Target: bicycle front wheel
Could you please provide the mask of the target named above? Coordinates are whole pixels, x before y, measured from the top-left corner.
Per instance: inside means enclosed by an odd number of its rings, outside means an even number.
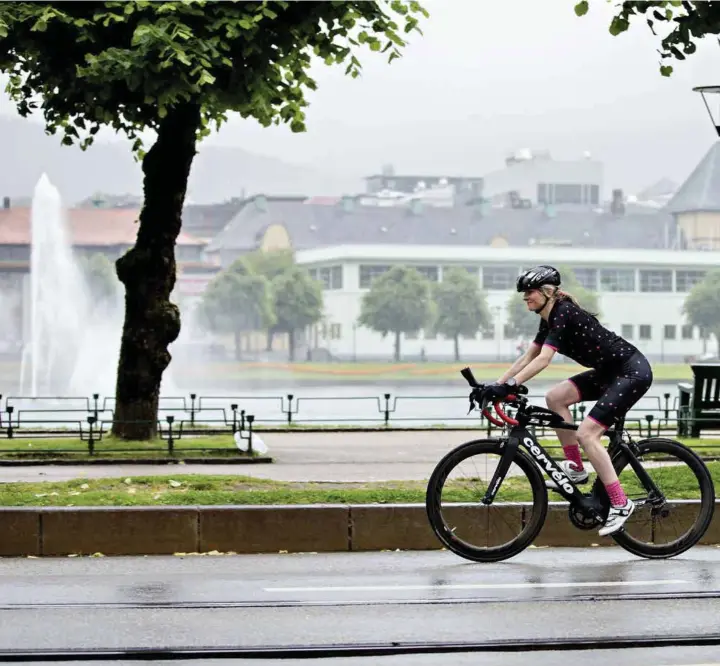
[[[484,505],[482,501],[497,466],[506,451],[501,439],[485,439],[466,443],[449,452],[438,464],[427,483],[426,508],[431,527],[438,538],[449,550],[466,559],[478,562],[495,562],[513,557],[529,546],[542,527],[548,511],[548,496],[543,477],[537,466],[523,450],[517,450],[506,475],[491,505]]]
[[[645,558],[656,559],[674,557],[686,551],[699,542],[709,527],[715,509],[715,489],[709,470],[698,454],[676,440],[661,438],[653,438],[637,442],[637,457],[663,497],[662,501],[653,501],[633,470],[626,455],[622,454],[613,462],[627,496],[637,503],[634,513],[625,524],[624,530],[613,535],[615,542],[631,553]]]

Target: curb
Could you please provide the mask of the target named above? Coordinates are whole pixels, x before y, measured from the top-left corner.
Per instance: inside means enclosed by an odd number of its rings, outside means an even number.
[[[130,465],[178,465],[183,463],[188,464],[202,464],[215,465],[224,464],[235,465],[266,464],[274,462],[273,458],[268,456],[261,456],[254,458],[228,456],[227,458],[222,457],[212,458],[193,458],[189,457],[175,458],[130,458],[126,459],[118,458],[99,458],[87,459],[79,458],[75,459],[65,458],[57,459],[53,458],[41,459],[0,459],[0,467],[60,465],[73,466],[84,465],[105,465],[109,466]]]
[[[207,506],[127,507],[34,507],[0,508],[0,556],[135,555],[163,555],[216,552],[238,554],[361,552],[391,550],[438,550],[443,547],[432,532],[427,519],[424,504],[361,505]],[[589,547],[616,546],[611,537],[600,537],[595,529],[588,531],[579,530],[569,522],[566,502],[551,502],[546,521],[533,545],[537,547]],[[493,527],[501,534],[509,522],[522,521],[526,506],[518,504],[501,507],[493,517]],[[720,514],[716,509],[713,520],[699,545],[720,545]],[[693,502],[675,503],[676,517],[692,507]]]

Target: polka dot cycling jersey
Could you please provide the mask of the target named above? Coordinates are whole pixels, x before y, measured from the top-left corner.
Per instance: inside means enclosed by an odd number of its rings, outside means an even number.
[[[547,345],[583,366],[596,369],[618,368],[638,351],[636,347],[600,324],[596,318],[569,300],[559,300],[553,305],[547,321],[542,318],[534,343],[540,346]]]

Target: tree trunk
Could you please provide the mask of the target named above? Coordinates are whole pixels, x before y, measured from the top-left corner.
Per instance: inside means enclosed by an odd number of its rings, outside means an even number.
[[[160,386],[163,373],[172,358],[167,348],[180,334],[180,316],[178,307],[169,300],[176,278],[175,243],[181,228],[181,216],[189,174],[196,151],[196,133],[200,125],[200,107],[195,105],[184,104],[170,110],[158,128],[157,139],[143,159],[144,199],[135,246],[116,261],[117,276],[125,287],[125,313],[116,386],[116,406],[112,434],[123,439],[146,440],[156,437]]]
[[[288,346],[289,362],[295,362],[295,344],[296,343],[295,336],[295,331],[291,329],[288,333]]]
[[[400,338],[401,334],[398,332],[395,333],[394,352],[394,358],[395,362],[400,362]]]
[[[454,353],[455,361],[458,362],[460,361],[459,346],[459,336],[455,334],[454,339]]]

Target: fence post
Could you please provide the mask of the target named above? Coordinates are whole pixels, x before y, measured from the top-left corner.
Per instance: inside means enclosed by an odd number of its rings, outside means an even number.
[[[168,431],[168,451],[169,455],[173,455],[174,447],[173,432],[172,427],[174,420],[174,416],[170,415],[166,417],[168,425],[169,430]]]
[[[190,393],[191,405],[190,413],[191,419],[191,426],[194,426],[195,404],[196,394],[194,393]]]
[[[8,418],[8,438],[11,439],[13,438],[13,434],[12,415],[14,408],[11,404],[7,406]]]
[[[391,395],[390,393],[385,393],[384,396],[385,401],[384,420],[384,424],[387,428],[389,424],[389,416],[390,412],[389,407],[389,402]]]
[[[89,451],[89,455],[94,455],[94,438],[93,427],[96,420],[96,416],[88,416],[87,420],[89,427],[88,445]]]
[[[252,455],[253,451],[252,442],[252,436],[253,434],[252,427],[254,420],[254,415],[247,415],[248,429],[248,455]]]
[[[664,393],[665,405],[665,424],[667,425],[669,421],[669,405],[670,393]]]
[[[652,437],[651,424],[654,419],[653,415],[651,414],[647,414],[645,418],[646,418],[648,425],[648,438]],[[641,435],[642,437],[642,432]]]
[[[230,405],[232,412],[232,434],[234,435],[237,430],[236,426],[237,422],[237,411],[238,405],[236,404],[232,404]]]
[[[99,393],[95,393],[94,392],[93,397],[94,404],[93,415],[96,421],[98,417],[98,407]]]
[[[292,421],[292,406],[293,394],[288,394],[287,397],[288,401],[287,420],[288,425],[291,425]],[[248,415],[248,420],[250,423],[250,418]]]

